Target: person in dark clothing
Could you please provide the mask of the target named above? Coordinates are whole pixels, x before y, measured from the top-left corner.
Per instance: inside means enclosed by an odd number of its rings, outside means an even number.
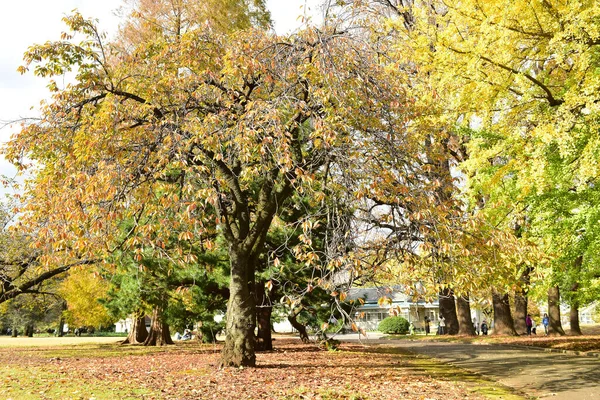
[[[488,333],[488,325],[486,321],[487,320],[484,320],[481,325],[481,331],[482,335],[487,335]]]
[[[527,335],[531,335],[532,331],[533,323],[533,321],[530,314],[528,314],[526,318],[526,321]]]

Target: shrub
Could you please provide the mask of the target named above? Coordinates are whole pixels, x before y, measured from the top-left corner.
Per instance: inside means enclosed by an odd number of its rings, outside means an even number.
[[[408,333],[409,329],[409,322],[405,318],[398,316],[388,317],[381,321],[377,329],[381,332],[389,334],[404,334]]]

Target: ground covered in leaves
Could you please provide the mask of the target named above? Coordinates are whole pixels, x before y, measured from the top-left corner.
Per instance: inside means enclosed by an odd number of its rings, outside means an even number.
[[[492,343],[530,346],[562,350],[566,350],[587,353],[600,353],[600,336],[570,336],[554,337],[542,335],[531,335],[533,336],[509,337],[500,337],[491,339]]]
[[[526,336],[478,336],[474,337],[470,336],[451,336],[447,335],[441,336],[435,335],[425,336],[421,335],[415,336],[394,336],[389,338],[416,340],[449,341],[457,341],[467,343],[483,343],[512,345],[529,346],[554,349],[559,350],[566,350],[584,353],[600,353],[600,325],[591,325],[582,327],[582,331],[584,335],[578,336],[570,335],[568,329],[566,329],[567,335],[563,336],[546,336],[542,329],[540,333],[536,335]]]
[[[451,371],[440,372],[427,366],[429,362],[387,347],[367,348],[360,345],[343,344],[338,351],[328,351],[293,340],[277,340],[275,351],[257,354],[258,368],[233,368],[217,369],[220,347],[187,342],[163,348],[147,348],[136,346],[102,345],[88,345],[35,348],[0,348],[0,399],[127,399],[355,399],[483,399],[482,392],[476,389],[482,385],[468,379],[460,379]]]

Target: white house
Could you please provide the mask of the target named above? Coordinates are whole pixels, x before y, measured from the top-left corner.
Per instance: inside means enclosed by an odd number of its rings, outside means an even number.
[[[389,316],[396,315],[401,316],[413,323],[418,330],[424,329],[424,320],[426,315],[432,321],[437,321],[439,314],[439,304],[437,299],[433,302],[429,303],[422,300],[416,300],[402,292],[400,287],[386,288],[352,288],[349,292],[349,298],[356,300],[362,298],[365,303],[356,309],[353,316],[354,321],[358,327],[370,331],[377,330],[378,326],[381,321]],[[386,301],[379,300],[386,297]]]

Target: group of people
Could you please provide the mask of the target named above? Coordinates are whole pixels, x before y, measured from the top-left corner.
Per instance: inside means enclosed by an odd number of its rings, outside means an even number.
[[[184,341],[193,339],[192,338],[192,334],[190,330],[189,329],[185,329],[183,335],[178,332],[175,333],[175,340],[179,340]]]
[[[531,314],[527,314],[526,321],[527,335],[537,334],[536,329],[537,325],[531,316]],[[548,314],[544,312],[544,316],[542,318],[542,324],[544,327],[545,334],[548,335],[549,319]]]
[[[475,331],[477,335],[487,335],[489,330],[489,326],[485,318],[479,326],[476,319],[474,317],[473,322],[473,326]]]
[[[487,335],[489,330],[489,326],[486,320],[484,319],[481,324],[477,324],[477,319],[473,318],[473,326],[475,331],[477,335]],[[526,321],[527,335],[537,334],[536,329],[537,326],[530,314],[527,314]],[[437,334],[442,335],[446,334],[446,325],[445,318],[440,315],[438,322],[438,327]],[[542,325],[544,326],[545,334],[548,335],[549,318],[547,313],[544,313],[542,320]],[[430,333],[430,329],[431,319],[426,315],[424,321],[425,334],[427,335]]]
[[[473,317],[473,328],[475,328],[475,332],[478,336],[481,335],[487,335],[489,330],[489,326],[485,318],[481,324],[477,324],[477,319]],[[537,335],[536,328],[537,325],[531,316],[531,314],[527,314],[527,318],[525,318],[525,324],[527,327],[527,335]],[[446,335],[446,320],[441,314],[438,322],[438,326],[437,335]],[[548,326],[550,323],[550,319],[546,313],[542,318],[542,324],[544,327],[544,331],[548,336]],[[425,316],[425,335],[429,335],[431,332],[430,323],[431,325],[431,319],[427,316]]]

